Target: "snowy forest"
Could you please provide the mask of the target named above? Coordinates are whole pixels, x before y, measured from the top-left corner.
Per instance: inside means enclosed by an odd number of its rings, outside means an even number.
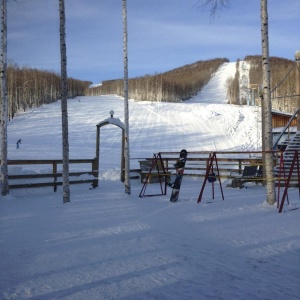
[[[213,75],[222,64],[229,61],[227,58],[217,58],[204,61],[200,61],[180,67],[174,69],[163,73],[151,75],[147,75],[129,80],[129,97],[135,99],[147,101],[177,102],[189,99],[200,91],[206,85]],[[117,80],[110,80],[102,82],[102,85],[87,90],[85,95],[92,96],[107,94],[115,94],[121,96],[124,94],[123,79]]]
[[[129,79],[129,97],[138,100],[173,102],[177,102],[189,99],[200,91],[208,82],[216,71],[225,62],[229,60],[225,58],[218,58],[210,60],[195,62],[160,74],[150,75]],[[29,109],[53,102],[59,100],[61,95],[60,86],[60,75],[50,71],[37,69],[23,66],[22,68],[15,63],[9,63],[7,70],[8,114],[8,119],[13,119],[18,112],[24,112]],[[282,58],[272,57],[270,59],[271,75],[271,90],[280,85],[272,94],[272,101],[273,109],[290,113],[294,112],[295,102],[294,98],[290,96],[295,94],[295,74],[294,61]],[[68,97],[71,98],[84,95],[89,96],[95,96],[103,94],[115,94],[123,97],[124,89],[122,79],[104,81],[102,84],[96,87],[90,88],[91,82],[68,78]],[[262,80],[261,56],[245,56],[245,61],[250,62],[250,66],[249,81],[256,86],[255,93],[255,99],[259,100],[259,84]],[[234,78],[229,78],[226,85],[228,100],[231,104],[239,104],[239,66],[240,60],[237,61],[236,73]],[[287,78],[280,84],[281,79]]]
[[[25,112],[26,110],[56,101],[61,98],[61,79],[60,75],[50,71],[40,70],[28,67],[20,67],[15,63],[9,63],[7,70],[7,80],[8,102],[8,118],[13,119],[17,113],[21,111]],[[68,97],[72,98],[83,95],[85,90],[91,83],[91,82],[68,78]]]
[[[200,91],[208,82],[221,65],[229,60],[225,58],[217,58],[211,60],[195,62],[160,74],[147,75],[129,80],[129,97],[138,100],[172,102],[179,102],[189,99]],[[290,113],[294,113],[295,104],[295,100],[293,96],[295,93],[295,62],[284,58],[274,57],[270,57],[271,80],[272,102],[273,109]],[[243,61],[250,63],[249,78],[249,84],[253,89],[256,104],[260,106],[259,90],[262,79],[262,75],[261,56],[255,55],[247,55]],[[104,81],[101,85],[87,89],[84,95],[91,96],[95,96],[109,94],[115,94],[123,97],[124,89],[122,79]],[[227,80],[226,85],[228,103],[233,104],[246,104],[246,100],[240,102],[240,64],[241,60],[238,59],[236,63],[236,71],[235,76]],[[282,79],[285,79],[282,83]]]
[[[274,57],[270,57],[271,87],[272,109],[289,113],[294,113],[296,105],[294,96],[296,89],[295,82],[296,74],[295,62],[284,58]],[[243,59],[250,64],[249,77],[249,85],[253,88],[254,96],[257,105],[260,105],[259,91],[262,80],[262,71],[261,56],[257,55],[248,55]],[[240,94],[240,84],[239,86],[240,74],[239,69],[241,60],[237,60],[236,71],[235,77],[227,80],[227,94],[230,104],[239,104]],[[247,104],[244,100],[242,104]]]

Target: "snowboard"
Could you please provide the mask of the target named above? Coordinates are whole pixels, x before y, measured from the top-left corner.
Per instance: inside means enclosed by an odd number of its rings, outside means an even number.
[[[178,199],[181,185],[182,179],[184,172],[185,165],[187,157],[187,151],[184,149],[182,149],[180,153],[179,158],[174,166],[176,169],[176,177],[174,182],[173,183],[169,183],[169,186],[172,187],[172,191],[170,199],[170,202],[176,202]]]

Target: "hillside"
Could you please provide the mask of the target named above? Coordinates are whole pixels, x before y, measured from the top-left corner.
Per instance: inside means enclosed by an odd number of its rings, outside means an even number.
[[[198,62],[174,69],[164,73],[134,78],[129,80],[129,97],[138,100],[147,101],[170,102],[178,102],[189,99],[196,95],[208,84],[214,85],[214,74],[220,71],[229,62],[225,58]],[[222,84],[222,93],[217,96],[216,94],[210,95],[210,101],[215,102],[217,97],[226,98],[227,103],[233,104],[244,105],[250,103],[260,105],[259,94],[259,89],[262,79],[261,56],[248,56],[243,60],[239,60],[235,63],[231,63],[231,71]],[[294,61],[282,58],[274,57],[270,57],[271,81],[272,100],[273,109],[292,113],[295,106],[295,98],[290,96],[295,94],[295,65]],[[101,86],[90,88],[86,90],[85,95],[96,95],[115,94],[123,97],[123,80],[114,80],[104,81]]]
[[[222,58],[215,59],[204,61],[200,61],[177,68],[163,73],[152,75],[148,75],[141,77],[129,79],[129,97],[137,100],[165,102],[177,102],[189,99],[200,91],[209,81],[213,75],[224,62],[228,62],[228,59]],[[101,86],[86,90],[86,95],[96,95],[115,94],[123,97],[124,81],[120,79],[118,80],[103,81]]]
[[[296,91],[296,82],[295,84],[296,76],[295,61],[277,57],[270,57],[271,88],[272,106],[273,109],[290,113],[294,113],[296,105],[296,100],[294,96]],[[259,85],[262,81],[262,72],[260,60],[260,56],[248,56],[244,59],[250,62],[251,66],[250,71],[250,77],[251,83],[255,83]]]

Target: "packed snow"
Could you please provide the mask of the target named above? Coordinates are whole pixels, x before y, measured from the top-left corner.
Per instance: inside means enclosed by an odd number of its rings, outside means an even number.
[[[121,130],[112,124],[101,128],[100,178],[98,188],[92,190],[89,184],[71,185],[71,203],[63,204],[61,186],[56,193],[52,188],[13,189],[8,196],[0,196],[0,299],[151,299],[300,299],[300,235],[299,231],[300,203],[298,189],[289,189],[289,205],[284,205],[284,212],[279,215],[277,207],[266,203],[266,189],[260,185],[249,183],[242,189],[227,188],[228,180],[222,180],[224,201],[218,184],[214,186],[214,200],[212,196],[212,185],[207,185],[201,203],[196,203],[204,179],[197,177],[184,177],[178,203],[169,203],[170,189],[166,196],[139,198],[142,185],[138,179],[131,181],[131,195],[127,195],[120,179]],[[155,103],[130,100],[130,141],[131,167],[138,167],[137,160],[161,151],[179,151],[184,148],[188,151],[206,151],[259,150],[261,146],[260,109],[255,107],[228,105],[224,96],[217,101],[208,101],[207,95],[212,95],[212,88],[218,92],[232,71],[229,63],[211,79],[220,84],[218,89],[210,85],[190,101],[179,103]],[[8,159],[61,158],[61,126],[60,103],[56,102],[22,114],[8,123]],[[123,121],[124,110],[123,99],[113,95],[97,97],[82,97],[68,100],[70,158],[94,158],[96,145],[96,125],[110,117],[110,111],[114,109],[114,117]],[[45,167],[10,167],[9,173],[46,172]],[[15,145],[22,138],[20,149]],[[154,183],[151,188],[159,188]]]
[[[230,62],[222,64],[215,74],[213,74],[212,78],[199,94],[188,102],[198,102],[205,103],[227,103],[227,80],[235,78],[236,68],[236,62]]]

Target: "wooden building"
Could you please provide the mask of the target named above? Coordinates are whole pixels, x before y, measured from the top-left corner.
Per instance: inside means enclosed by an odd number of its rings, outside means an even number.
[[[272,128],[285,127],[291,118],[292,116],[293,115],[288,113],[276,111],[272,111]],[[297,120],[295,117],[291,124],[291,127],[296,126],[297,126]]]

